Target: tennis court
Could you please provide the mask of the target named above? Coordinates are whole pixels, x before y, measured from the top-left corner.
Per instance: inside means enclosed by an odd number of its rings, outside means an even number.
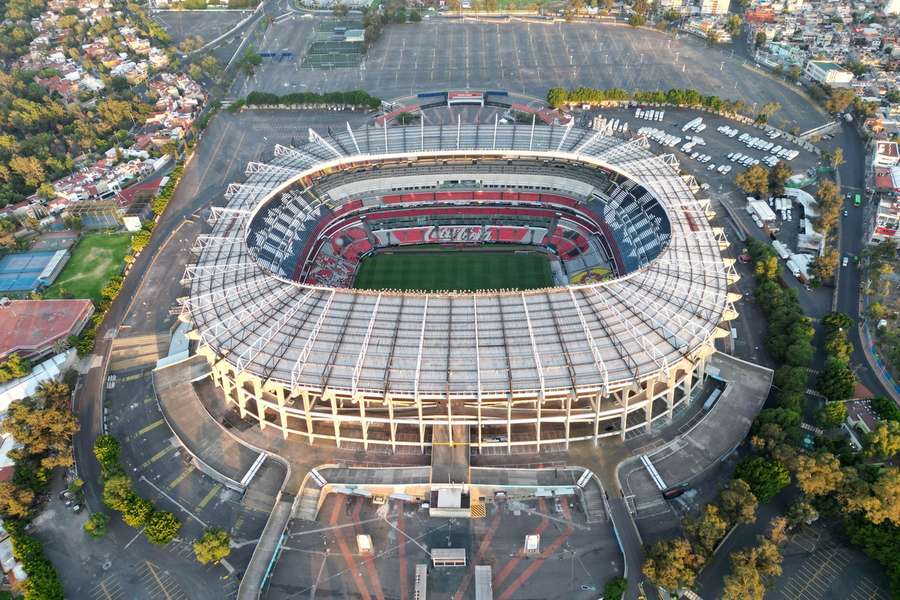
[[[553,285],[549,263],[545,254],[533,251],[478,251],[442,248],[438,249],[404,250],[381,253],[364,259],[359,268],[353,287],[360,289],[390,289],[432,291],[473,291],[491,289],[515,289],[519,290],[549,287]]]
[[[12,253],[0,258],[0,292],[8,293],[29,292],[37,288],[41,274],[50,262],[54,255],[55,251],[42,251],[38,252]]]

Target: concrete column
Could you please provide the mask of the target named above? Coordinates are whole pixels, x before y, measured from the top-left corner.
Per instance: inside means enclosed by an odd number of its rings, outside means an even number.
[[[314,444],[314,436],[313,432],[314,426],[314,422],[311,415],[312,407],[309,390],[302,389],[300,393],[303,402],[306,424],[308,435],[309,443]]]
[[[655,380],[650,380],[646,381],[642,384],[646,401],[645,408],[645,415],[646,419],[645,424],[645,431],[649,433],[652,427],[653,405],[653,398],[655,394]]]
[[[267,423],[265,418],[266,416],[266,408],[262,399],[262,391],[259,379],[254,376],[251,381],[253,387],[257,410],[257,415],[261,430],[265,430]]]
[[[536,404],[537,412],[536,410],[537,416],[535,425],[536,433],[536,448],[537,452],[540,452],[541,444],[541,431],[542,409],[544,398],[542,393],[537,399]]]
[[[275,387],[276,396],[279,408],[279,414],[282,431],[284,440],[288,438],[288,426],[287,415],[285,406],[286,402],[284,389],[280,384]]]
[[[671,422],[673,415],[676,384],[676,368],[672,368],[670,376],[667,382],[666,398],[667,408],[667,420]]]
[[[621,430],[620,434],[621,436],[621,440],[624,441],[626,437],[627,415],[628,402],[629,402],[631,391],[630,387],[627,387],[620,391],[623,407],[623,411],[621,417],[621,425],[620,423]]]
[[[594,409],[595,413],[594,418],[594,440],[595,446],[599,439],[599,436],[600,410],[602,405],[602,393],[596,393],[596,402],[595,404],[594,399],[590,399],[591,404]]]
[[[396,452],[396,430],[397,426],[394,419],[394,413],[393,400],[390,394],[386,394],[383,401],[388,405],[389,419],[389,428],[392,452]]]
[[[565,402],[566,419],[565,420],[565,447],[568,451],[570,442],[571,412],[574,395],[574,393],[570,393],[566,395]]]
[[[420,443],[420,451],[424,454],[425,442],[424,444],[425,436],[425,428],[423,415],[422,400],[417,394],[414,400],[416,404],[418,413],[418,424]]]
[[[340,424],[338,414],[336,397],[333,391],[327,391],[323,396],[323,400],[329,400],[331,405],[333,418],[332,419],[334,429],[334,433],[336,445],[339,449],[341,447]]]
[[[685,394],[685,400],[689,405],[690,398],[690,394],[692,389],[692,385],[693,367],[691,367],[686,370],[685,376],[683,380],[683,390]]]
[[[368,427],[365,409],[365,399],[361,394],[357,394],[354,399],[358,405],[360,416],[360,420],[364,449],[368,451],[368,438],[367,431]]]

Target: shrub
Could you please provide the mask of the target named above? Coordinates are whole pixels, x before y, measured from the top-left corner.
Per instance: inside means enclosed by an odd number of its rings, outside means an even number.
[[[87,533],[94,538],[101,538],[106,534],[109,517],[105,513],[99,512],[97,513],[93,513],[85,523],[83,527],[86,533]]]

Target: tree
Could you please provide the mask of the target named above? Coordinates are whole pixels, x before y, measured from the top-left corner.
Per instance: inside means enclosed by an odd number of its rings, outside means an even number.
[[[172,541],[179,533],[181,525],[175,515],[167,511],[157,511],[152,513],[146,523],[145,534],[148,540],[152,543],[159,545],[165,545]]]
[[[4,383],[11,380],[26,376],[30,373],[32,368],[30,362],[21,358],[19,354],[14,352],[7,357],[4,361],[0,362],[0,383]]]
[[[6,419],[0,425],[0,430],[13,436],[22,447],[8,453],[15,459],[31,456],[40,457],[43,464],[49,468],[57,466],[68,466],[72,464],[71,451],[71,438],[78,430],[77,421],[68,409],[52,406],[41,409],[32,398],[28,397],[20,401],[12,402],[9,406]]]
[[[741,479],[734,479],[727,484],[720,495],[720,503],[723,515],[732,523],[739,524],[746,524],[753,523],[756,519],[756,510],[758,506],[758,501],[747,482]]]
[[[645,559],[642,570],[643,574],[655,584],[672,592],[682,587],[691,587],[696,579],[697,572],[704,562],[704,558],[695,552],[690,543],[684,538],[659,540],[645,550]]]
[[[845,400],[851,397],[855,386],[855,378],[847,363],[835,357],[827,357],[824,368],[817,377],[816,382],[816,388],[826,399],[832,402],[836,402]]]
[[[753,456],[745,459],[738,464],[735,472],[735,476],[746,482],[750,486],[750,490],[759,501],[765,503],[772,499],[778,492],[790,483],[790,476],[786,467],[777,461],[771,461],[759,456]]]
[[[780,268],[777,257],[774,256],[770,256],[757,262],[754,266],[755,275],[759,281],[772,280],[777,279]]]
[[[760,165],[753,165],[735,177],[735,182],[745,193],[754,195],[758,198],[762,197],[768,193],[768,171]]]
[[[118,441],[112,435],[106,434],[101,434],[95,441],[93,448],[94,454],[100,464],[104,477],[108,477],[114,473],[120,471],[119,458],[120,460],[121,447]]]
[[[832,113],[843,113],[855,98],[855,93],[853,89],[847,88],[832,88],[829,96],[825,103],[825,108]]]
[[[756,48],[760,48],[764,46],[767,42],[767,37],[765,31],[761,30],[757,32],[755,39],[755,44]]]
[[[867,438],[866,455],[870,457],[887,459],[900,452],[900,422],[891,420],[879,422],[874,431],[869,434]]]
[[[684,529],[689,538],[704,555],[710,556],[718,544],[723,538],[728,528],[728,524],[721,514],[718,506],[714,504],[706,504],[698,518],[685,520]]]
[[[101,512],[92,513],[88,519],[83,525],[84,531],[94,538],[101,538],[107,533],[107,525],[109,520],[109,516]]]
[[[885,468],[872,486],[872,500],[866,504],[866,517],[875,524],[879,524],[885,521],[889,521],[896,526],[900,526],[900,471],[897,467],[891,466]]]
[[[122,519],[128,525],[135,528],[139,528],[146,525],[154,511],[153,504],[133,492],[121,509]]]
[[[34,492],[29,489],[21,487],[9,481],[0,482],[0,512],[4,517],[23,518],[27,517],[30,511],[31,505],[34,499]]]
[[[762,121],[766,122],[777,112],[781,109],[781,105],[777,102],[769,102],[762,105],[758,114]]]
[[[731,554],[732,570],[724,579],[724,586],[722,596],[722,600],[763,600],[765,593],[765,586],[756,564],[756,554],[754,550],[739,552]]]
[[[193,544],[196,560],[202,564],[217,563],[229,555],[230,551],[230,538],[227,532],[220,529],[209,529],[204,532],[202,537]]]
[[[133,493],[131,481],[127,475],[122,474],[111,477],[105,482],[103,490],[103,501],[105,505],[114,510],[122,511],[135,494]]]
[[[560,87],[549,88],[547,95],[547,100],[549,105],[554,108],[558,108],[567,103],[567,94],[566,90]]]
[[[780,197],[784,195],[785,185],[789,178],[793,175],[793,171],[785,161],[778,161],[774,167],[769,172],[769,179],[768,183],[771,194],[775,197]]]
[[[801,77],[802,72],[801,68],[797,65],[792,65],[787,72],[787,77],[791,82],[795,82],[799,81],[800,75]]]
[[[813,455],[799,454],[792,466],[795,480],[800,490],[808,496],[815,497],[829,494],[838,488],[844,480],[844,475],[840,463],[834,455],[828,452],[824,452]]]
[[[742,21],[740,16],[735,14],[729,14],[725,22],[725,28],[728,32],[732,38],[737,38],[741,34],[742,28]]]
[[[837,168],[845,162],[842,148],[838,147],[831,154],[831,167]]]
[[[810,268],[810,272],[817,284],[821,284],[831,280],[834,276],[837,269],[840,257],[838,252],[834,247],[828,246],[825,250],[823,254],[815,258]]]
[[[713,29],[709,29],[706,34],[706,39],[709,46],[714,46],[718,44],[720,40],[720,36],[719,31]]]
[[[810,524],[818,519],[819,515],[815,508],[808,502],[804,500],[798,500],[789,506],[786,515],[788,524],[791,529],[802,524]]]

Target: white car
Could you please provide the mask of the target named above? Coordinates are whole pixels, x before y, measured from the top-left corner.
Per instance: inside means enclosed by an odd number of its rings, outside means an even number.
[[[696,159],[699,155],[700,157],[700,153],[695,151],[690,156],[691,159]]]

